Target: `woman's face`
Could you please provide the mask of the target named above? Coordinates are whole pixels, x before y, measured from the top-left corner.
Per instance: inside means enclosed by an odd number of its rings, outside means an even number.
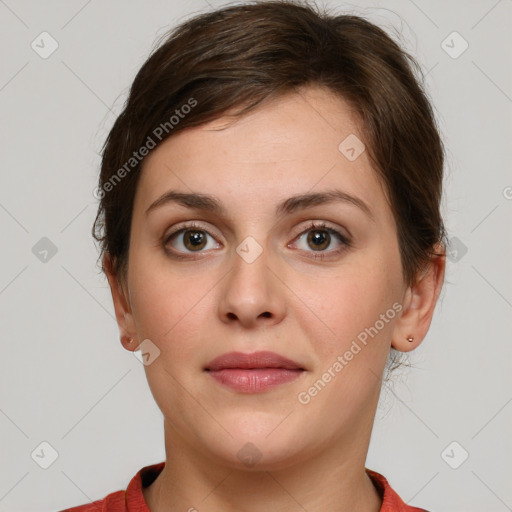
[[[134,203],[127,277],[126,308],[122,313],[119,299],[114,300],[123,333],[138,340],[149,364],[144,366],[152,393],[166,420],[166,435],[180,437],[199,454],[242,467],[256,461],[260,467],[286,467],[329,448],[334,455],[336,446],[357,453],[368,439],[381,385],[381,379],[406,292],[402,276],[396,225],[382,186],[358,140],[363,137],[347,104],[323,89],[309,87],[300,94],[291,94],[269,104],[229,125],[226,118],[176,134],[150,153],[145,162]],[[207,370],[211,361],[227,352],[250,354],[267,350],[295,362],[298,369],[243,369]],[[171,191],[186,195],[200,194],[212,198],[202,203],[190,199],[157,201]]]

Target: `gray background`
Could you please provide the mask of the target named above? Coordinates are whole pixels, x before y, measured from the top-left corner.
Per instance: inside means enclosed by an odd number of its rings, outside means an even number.
[[[129,85],[159,35],[189,16],[224,4],[213,0],[176,1],[0,1],[0,67],[1,165],[0,213],[1,230],[0,303],[2,313],[0,373],[0,511],[52,511],[98,499],[123,488],[141,467],[164,460],[163,420],[147,385],[142,363],[120,345],[108,284],[96,268],[97,252],[89,232],[96,212],[95,186],[101,145],[122,105]],[[415,368],[396,374],[391,385],[384,387],[366,466],[383,473],[406,502],[435,511],[512,511],[511,459],[512,447],[512,378],[511,365],[512,291],[510,219],[512,208],[511,144],[512,80],[512,1],[397,1],[386,2],[328,3],[342,10],[364,15],[389,31],[401,33],[402,42],[423,65],[448,152],[443,210],[453,249],[447,268],[447,281],[427,339],[410,357]],[[45,60],[31,48],[32,41],[48,50],[51,42],[38,36],[45,30],[58,42],[58,49]],[[44,256],[42,237],[47,237],[58,250]],[[52,461],[46,441],[59,456],[46,470],[39,466]],[[464,44],[455,31],[470,45],[456,59]],[[466,450],[470,456],[461,464]]]

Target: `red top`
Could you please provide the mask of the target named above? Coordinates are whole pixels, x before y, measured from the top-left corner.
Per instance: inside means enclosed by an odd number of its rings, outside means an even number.
[[[143,495],[142,488],[147,487],[155,480],[164,467],[165,462],[161,462],[153,465],[143,467],[132,479],[127,487],[126,491],[119,491],[109,494],[103,499],[91,503],[59,511],[62,512],[150,512]],[[409,506],[405,504],[395,491],[391,488],[386,478],[380,474],[366,468],[367,475],[369,475],[383,500],[380,512],[429,512],[425,510]]]

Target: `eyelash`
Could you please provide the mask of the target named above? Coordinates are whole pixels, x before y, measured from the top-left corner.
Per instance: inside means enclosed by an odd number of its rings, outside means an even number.
[[[322,260],[328,257],[339,254],[352,246],[351,241],[347,236],[342,234],[334,228],[330,227],[324,222],[316,222],[312,221],[308,227],[296,236],[294,240],[299,239],[308,232],[313,230],[320,231],[326,231],[337,238],[342,244],[341,248],[329,251],[310,251],[314,253],[309,257],[315,260]],[[188,231],[198,231],[206,233],[213,238],[214,238],[204,227],[198,224],[191,222],[170,233],[169,235],[165,237],[163,244],[166,251],[173,257],[177,259],[191,259],[191,256],[186,256],[176,251],[167,249],[167,246],[173,237]]]

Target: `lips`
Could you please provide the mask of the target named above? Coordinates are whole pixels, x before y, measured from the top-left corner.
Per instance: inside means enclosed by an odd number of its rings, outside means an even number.
[[[227,353],[214,359],[205,367],[205,371],[218,383],[237,392],[246,394],[264,392],[297,379],[305,373],[305,369],[298,363],[273,352],[262,351],[249,354],[238,352]]]
[[[261,351],[249,354],[240,352],[233,352],[224,354],[214,359],[208,363],[205,369],[207,371],[217,371],[225,369],[259,369],[268,368],[292,370],[305,370],[299,363],[273,352],[267,351]]]

